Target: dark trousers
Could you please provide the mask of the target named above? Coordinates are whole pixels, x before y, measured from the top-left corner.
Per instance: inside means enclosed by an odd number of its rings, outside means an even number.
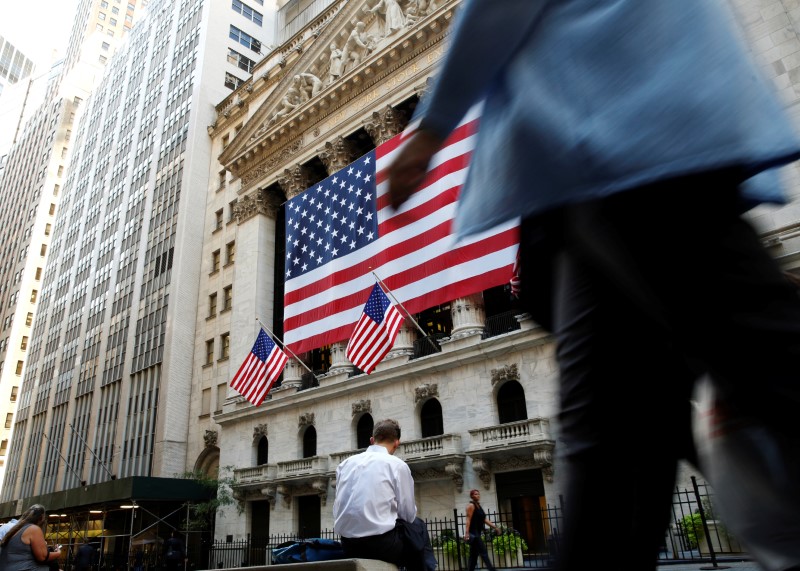
[[[474,571],[479,557],[481,558],[484,564],[489,571],[497,571],[488,556],[487,549],[479,534],[470,533],[469,538],[470,554],[468,562],[468,571]]]
[[[523,300],[528,279],[540,290],[552,292],[550,308],[539,299],[530,307],[552,319],[560,371],[560,428],[567,469],[564,523],[558,570],[588,569],[606,549],[603,531],[612,520],[631,548],[619,562],[617,569],[654,570],[669,519],[677,462],[686,455],[691,441],[690,397],[696,377],[706,371],[742,410],[773,426],[788,438],[797,440],[799,423],[794,420],[800,399],[800,297],[762,245],[755,231],[741,218],[736,178],[724,172],[670,181],[589,203],[567,207],[554,216],[559,234],[551,251],[552,282],[536,285],[536,264],[526,254],[526,236],[542,237],[537,221],[523,221],[522,264]],[[631,501],[621,506],[616,500],[620,484]],[[528,252],[543,251],[536,240]]]
[[[437,564],[433,551],[425,522],[418,517],[410,523],[398,519],[395,528],[383,534],[359,538],[340,537],[345,555],[350,558],[357,558],[374,559],[393,563],[410,571],[434,571]]]

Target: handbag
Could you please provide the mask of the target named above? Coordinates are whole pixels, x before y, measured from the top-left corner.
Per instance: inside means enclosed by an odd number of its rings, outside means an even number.
[[[786,438],[771,426],[736,409],[733,402],[707,377],[698,383],[695,415],[693,424],[698,458],[701,469],[715,492],[714,502],[724,523],[745,546],[756,561],[767,571],[779,571],[800,566],[800,495],[797,484],[800,473],[800,452],[798,443]]]

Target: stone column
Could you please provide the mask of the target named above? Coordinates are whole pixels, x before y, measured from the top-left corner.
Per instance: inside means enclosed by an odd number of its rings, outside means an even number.
[[[241,253],[233,269],[236,287],[233,298],[231,322],[245,324],[240,334],[231,336],[231,362],[234,369],[242,362],[251,349],[260,327],[259,323],[255,318],[261,321],[268,327],[272,326],[274,315],[273,299],[271,293],[274,289],[274,276],[275,230],[277,209],[284,198],[261,189],[256,189],[239,198],[233,213],[236,224],[236,250]],[[226,400],[236,398],[239,394],[229,388]]]
[[[279,177],[278,183],[286,196],[286,200],[290,200],[312,186],[313,182],[306,169],[301,165],[295,165],[294,167],[284,170],[283,176]],[[307,372],[305,367],[290,356],[284,371],[284,377],[282,383],[282,388],[286,389],[291,388],[298,390],[302,387],[302,375]],[[297,357],[303,359],[307,362],[307,354],[302,354]],[[279,263],[283,264],[283,259]]]
[[[467,297],[454,300],[451,304],[451,312],[453,327],[451,334],[453,340],[471,336],[483,334],[485,323],[485,313],[482,293],[478,293]]]
[[[406,114],[387,105],[383,110],[373,112],[371,117],[363,126],[377,146],[384,143],[402,131],[407,122]],[[412,356],[416,329],[413,323],[407,317],[401,327],[394,345],[386,357],[386,360],[404,356],[408,357]]]
[[[356,153],[351,143],[340,136],[331,141],[327,142],[322,150],[317,154],[325,166],[329,175],[331,175],[346,167],[355,157]],[[347,341],[342,341],[331,344],[331,365],[329,373],[333,375],[340,374],[348,374],[354,370],[354,366],[346,357],[346,351]]]

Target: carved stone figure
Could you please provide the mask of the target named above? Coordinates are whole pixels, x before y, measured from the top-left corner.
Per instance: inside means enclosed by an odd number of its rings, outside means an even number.
[[[316,76],[310,73],[299,73],[293,77],[293,88],[299,93],[300,99],[303,102],[307,101],[318,94],[323,89],[323,82]]]
[[[397,31],[401,30],[406,24],[406,18],[400,6],[396,0],[379,0],[375,6],[369,9],[370,12],[375,13],[383,20],[383,37],[387,37]]]
[[[294,87],[290,87],[287,91],[280,104],[276,112],[265,125],[265,127],[270,127],[277,121],[290,113],[302,103],[300,93]]]
[[[370,52],[372,48],[368,44],[368,38],[365,32],[365,23],[358,21],[344,45],[342,58],[343,66],[343,72],[358,66],[366,53]]]
[[[328,84],[332,83],[341,76],[343,69],[343,51],[337,47],[335,43],[330,43],[330,62],[328,80]]]

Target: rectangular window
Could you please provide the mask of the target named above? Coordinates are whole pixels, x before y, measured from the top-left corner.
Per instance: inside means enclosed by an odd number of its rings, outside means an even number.
[[[54,215],[56,210],[56,205],[52,203],[51,202],[49,209],[49,215]]]
[[[212,253],[212,272],[210,273],[218,272],[220,268],[220,250],[217,250]]]
[[[223,209],[219,209],[215,214],[215,226],[214,231],[220,230],[222,228],[223,224]]]
[[[23,336],[22,339],[20,346],[20,349],[24,351],[25,350],[27,349],[28,343],[28,336]]]
[[[238,28],[230,24],[229,37],[244,46],[250,49],[256,53],[261,53],[261,42],[257,40]]]
[[[103,21],[106,19],[106,14],[102,12],[99,12],[98,15],[98,20]]]
[[[222,412],[222,408],[226,398],[227,392],[227,384],[221,384],[217,386],[217,395],[216,408],[215,413],[219,413]]]
[[[249,20],[255,23],[259,26],[262,26],[263,22],[263,15],[244,4],[239,0],[232,0],[232,9],[236,12],[242,15]]]
[[[231,223],[234,219],[236,206],[238,202],[238,199],[235,199],[229,203],[229,216],[227,222]]]
[[[208,317],[214,317],[217,312],[217,293],[212,293],[214,294],[209,295],[209,310]]]
[[[210,365],[213,364],[214,358],[214,340],[212,339],[206,341],[206,365]]]
[[[220,359],[228,359],[230,350],[230,333],[225,333],[220,336],[221,346]]]
[[[226,185],[226,172],[227,171],[223,170],[219,172],[219,187],[220,189],[225,187]],[[223,138],[223,147],[226,147],[228,143],[227,140],[227,135],[226,138]]]
[[[21,375],[23,370],[24,363],[22,360],[18,360],[15,372],[16,375]]]
[[[201,415],[205,415],[210,414],[210,408],[211,388],[207,389],[203,389],[201,399]]]
[[[8,442],[8,440],[2,440],[0,443],[0,456],[5,456],[7,452]]]
[[[35,274],[35,280],[39,281],[41,278],[42,273],[42,269],[41,267],[37,267]]]
[[[32,290],[30,301],[31,303],[35,303],[37,299],[38,295],[38,290]]]
[[[11,403],[12,402],[16,402],[18,397],[18,386],[12,386],[10,398]]]
[[[25,324],[29,327],[32,325],[32,320],[33,314],[32,312],[28,312],[26,318]]]
[[[226,244],[226,265],[234,263],[236,250],[235,247],[235,241]]]
[[[232,90],[235,90],[245,81],[228,72],[225,72],[225,77],[224,82],[224,86]]]
[[[5,424],[5,428],[7,429],[11,428],[13,420],[13,413],[7,413]]]
[[[231,310],[232,306],[232,285],[228,285],[223,290],[223,311]]]
[[[46,223],[45,231],[45,235],[48,236],[51,234],[52,226],[50,223]]]
[[[117,20],[114,18],[110,18],[109,23],[109,25],[114,26],[118,25],[117,24]]]
[[[228,61],[234,65],[247,72],[247,73],[251,73],[254,67],[256,62],[250,59],[231,48],[229,48]]]
[[[46,244],[42,244],[40,248],[40,256],[43,257],[46,255],[47,247],[47,245]]]
[[[101,47],[102,50],[107,51],[110,49],[110,44],[107,42],[102,42]]]

